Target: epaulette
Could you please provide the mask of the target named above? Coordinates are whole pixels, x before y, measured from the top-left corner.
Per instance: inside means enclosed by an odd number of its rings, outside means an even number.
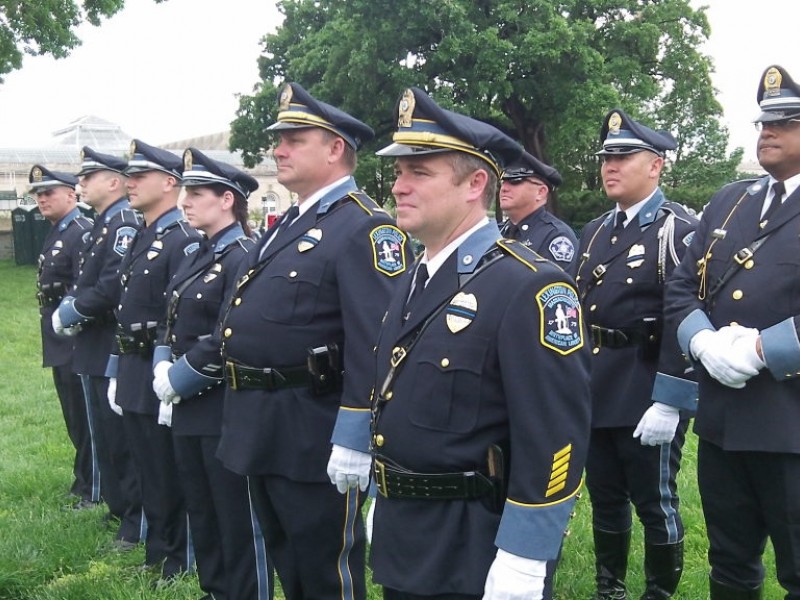
[[[539,271],[535,263],[550,262],[529,247],[515,240],[501,238],[496,241],[497,246],[506,254],[514,258],[525,265],[533,271]]]
[[[614,211],[614,209],[611,209],[588,222],[587,224],[598,222],[602,222],[610,216]]]
[[[349,197],[370,216],[377,212],[385,212],[371,197],[362,191],[359,190],[347,193]]]
[[[141,214],[137,211],[131,208],[125,208],[120,210],[118,214],[123,222],[128,222],[141,223]]]
[[[695,210],[685,205],[672,201],[665,201],[660,208],[665,211],[676,216],[674,217],[688,224],[693,224],[693,221],[689,217],[697,219],[697,214]]]

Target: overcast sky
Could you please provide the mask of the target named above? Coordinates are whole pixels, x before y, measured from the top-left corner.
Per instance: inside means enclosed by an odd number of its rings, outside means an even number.
[[[279,17],[272,0],[169,0],[159,5],[150,0],[127,0],[125,9],[98,28],[87,26],[78,31],[84,43],[68,57],[58,61],[48,57],[26,57],[22,69],[7,76],[0,88],[0,147],[45,145],[53,131],[88,113],[119,124],[129,134],[153,145],[226,130],[235,115],[237,93],[250,93],[258,78],[256,62],[262,36],[276,27]],[[730,132],[732,145],[745,147],[745,157],[754,159],[756,134],[750,121],[758,114],[755,96],[761,74],[770,63],[782,64],[800,82],[800,57],[795,29],[800,20],[800,3],[795,0],[758,0],[757,4],[737,0],[691,0],[694,6],[707,5],[713,33],[704,51],[714,58],[715,71],[713,78]]]

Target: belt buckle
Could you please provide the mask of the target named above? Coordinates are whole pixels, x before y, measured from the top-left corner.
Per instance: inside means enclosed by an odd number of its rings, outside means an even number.
[[[599,264],[593,269],[592,274],[595,279],[599,279],[604,275],[607,270],[606,266],[602,264]]]
[[[228,378],[228,384],[230,388],[235,391],[238,389],[238,383],[236,373],[236,365],[232,361],[228,360],[225,365]]]
[[[603,346],[602,339],[602,329],[596,325],[592,324],[590,327],[590,331],[592,340],[594,342],[595,346],[599,348]]]
[[[742,265],[754,255],[753,251],[748,247],[747,247],[738,251],[734,256],[734,260],[740,265]]]
[[[380,460],[376,459],[374,462],[374,467],[376,484],[378,491],[383,497],[388,498],[388,494],[386,486],[385,465]]]

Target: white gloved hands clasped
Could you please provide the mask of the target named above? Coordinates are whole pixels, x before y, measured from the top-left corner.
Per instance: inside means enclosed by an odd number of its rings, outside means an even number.
[[[755,344],[759,334],[758,330],[739,326],[725,326],[716,331],[705,329],[695,334],[690,341],[689,348],[691,352],[703,365],[710,376],[726,386],[739,389],[764,366],[761,360],[761,368],[753,361],[752,356],[748,349],[752,344],[752,352],[755,353]]]
[[[543,596],[544,584],[546,569],[546,561],[525,558],[499,549],[488,573],[485,585],[483,600],[541,600]]]
[[[61,320],[58,308],[55,309],[51,316],[51,324],[54,331],[57,335],[71,337],[76,335],[81,330],[81,326],[79,324],[69,327],[64,327]]]
[[[165,360],[157,363],[153,370],[154,377],[152,386],[155,393],[160,401],[165,404],[180,403],[181,397],[177,394],[172,386],[168,376],[172,363]]]
[[[170,428],[172,424],[173,404],[166,404],[163,402],[159,402],[159,411],[157,419],[157,423],[160,425],[163,425]]]
[[[336,485],[339,492],[343,494],[350,488],[358,487],[362,491],[366,491],[369,484],[372,459],[370,454],[348,448],[334,444],[327,467],[327,473],[332,484]]]
[[[116,403],[117,379],[115,378],[110,378],[107,393],[107,398],[109,406],[113,412],[122,417],[123,412],[122,408]]]
[[[643,415],[638,424],[633,434],[633,438],[640,438],[641,445],[647,445],[654,446],[671,442],[674,438],[677,427],[680,420],[680,411],[675,407],[658,402],[654,402]]]

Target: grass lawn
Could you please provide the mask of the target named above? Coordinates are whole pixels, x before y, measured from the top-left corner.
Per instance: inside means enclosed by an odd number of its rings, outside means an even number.
[[[38,310],[34,296],[35,268],[15,266],[12,261],[0,261],[0,302],[3,317],[0,323],[0,520],[0,600],[29,600],[196,599],[202,595],[194,576],[188,575],[166,588],[152,590],[153,576],[136,570],[145,558],[142,548],[123,554],[112,549],[113,532],[102,525],[103,508],[73,512],[68,494],[72,455],[49,370],[41,368]],[[686,567],[677,599],[689,600],[708,598],[705,532],[695,482],[695,437],[689,434],[680,479],[683,514],[686,526]],[[588,497],[584,493],[572,522],[556,584],[556,595],[559,600],[586,600],[592,595],[594,568]],[[643,588],[641,528],[635,528],[628,580],[632,599],[637,599]],[[773,558],[769,554],[765,600],[778,600],[783,597],[774,577]],[[380,590],[374,586],[369,593],[372,599],[381,598]]]

